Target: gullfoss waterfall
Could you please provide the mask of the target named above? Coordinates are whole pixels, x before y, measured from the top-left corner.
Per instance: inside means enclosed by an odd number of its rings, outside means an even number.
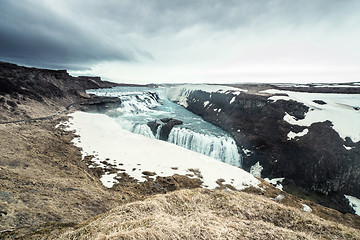
[[[239,153],[236,143],[230,135],[221,129],[205,121],[198,116],[190,112],[183,107],[168,100],[165,88],[129,87],[115,87],[117,88],[105,89],[89,90],[88,93],[100,96],[107,96],[118,97],[122,100],[120,107],[106,111],[105,114],[115,119],[122,128],[131,132],[143,135],[147,137],[167,141],[188,149],[211,157],[215,159],[232,165],[241,167],[242,163],[242,157]]]

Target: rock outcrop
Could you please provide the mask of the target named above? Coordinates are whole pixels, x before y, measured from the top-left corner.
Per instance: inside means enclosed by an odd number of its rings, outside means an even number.
[[[255,164],[259,162],[263,168],[261,176],[270,178],[285,177],[283,184],[286,190],[307,198],[311,198],[322,204],[339,210],[343,212],[354,212],[344,197],[344,193],[360,198],[360,142],[355,143],[349,138],[344,141],[332,127],[332,123],[328,121],[313,124],[309,127],[304,127],[290,124],[283,119],[286,112],[297,119],[303,119],[309,108],[300,102],[279,100],[275,102],[268,100],[268,96],[260,94],[248,94],[243,92],[237,95],[214,92],[197,91],[191,91],[187,98],[187,109],[200,116],[205,120],[224,129],[232,135],[238,146],[244,153],[243,168],[248,171]],[[308,133],[300,138],[289,140],[287,134],[291,131],[299,133],[306,128],[308,128]],[[353,149],[349,150],[343,148],[345,144]]]
[[[113,103],[120,100],[106,98],[106,100],[90,96],[84,91],[87,89],[107,88],[117,86],[118,84],[103,81],[98,77],[88,77],[82,76],[76,77],[70,76],[66,70],[55,70],[32,68],[25,67],[14,64],[4,62],[0,62],[0,109],[10,114],[0,115],[0,120],[8,120],[31,117],[31,113],[26,108],[32,104],[39,104],[50,107],[49,110],[54,110],[66,107],[74,103],[81,103],[84,109],[87,102],[91,106],[95,106],[104,105],[107,100]]]
[[[155,121],[151,121],[147,123],[154,135],[155,137],[157,134],[159,130],[159,139],[165,141],[167,141],[170,133],[172,129],[175,125],[180,125],[184,123],[182,121],[171,118],[162,118],[164,119],[160,119],[161,123],[159,123]],[[160,126],[160,130],[159,128]]]

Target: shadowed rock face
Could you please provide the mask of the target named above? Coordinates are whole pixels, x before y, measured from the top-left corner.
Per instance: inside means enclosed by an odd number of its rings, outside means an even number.
[[[44,97],[52,99],[57,98],[63,98],[65,97],[70,98],[75,96],[82,97],[85,95],[83,90],[90,89],[112,87],[117,85],[115,84],[101,81],[100,77],[84,77],[86,76],[73,77],[68,74],[66,70],[53,70],[33,68],[24,67],[13,64],[2,62],[0,62],[0,94],[9,94],[14,95],[21,94],[25,96],[42,102]]]
[[[170,132],[175,125],[180,125],[184,123],[182,121],[171,118],[162,118],[164,119],[160,119],[163,124],[159,123],[155,121],[148,122],[147,124],[150,128],[154,135],[155,137],[157,133],[159,127],[161,127],[159,135],[159,139],[162,140],[167,141],[169,136]]]
[[[193,91],[188,98],[188,109],[208,121],[224,129],[232,135],[240,149],[250,150],[252,154],[244,154],[243,163],[243,168],[248,171],[258,160],[263,167],[262,176],[271,178],[280,177],[285,177],[284,185],[289,187],[294,185],[303,189],[306,194],[313,193],[320,194],[320,203],[344,212],[354,212],[342,194],[347,194],[360,198],[360,143],[353,143],[350,138],[344,142],[336,131],[331,128],[332,124],[328,121],[320,123],[315,123],[308,127],[292,125],[283,120],[285,112],[299,119],[303,119],[309,107],[297,102],[280,100],[274,102],[268,101],[266,96],[242,93],[230,104],[234,94],[209,93],[200,91]],[[290,131],[300,132],[306,128],[310,131],[306,135],[296,139],[288,140],[287,135]],[[355,148],[349,151],[344,148],[344,144]],[[210,101],[207,106],[202,105],[206,101]],[[222,111],[213,111],[220,108]]]
[[[160,140],[164,140],[165,141],[167,140],[171,130],[175,125],[180,125],[184,123],[182,121],[170,118],[164,118],[160,120],[164,123],[162,126],[160,133]]]
[[[27,105],[29,101],[34,101],[43,105],[55,107],[59,110],[75,103],[81,104],[81,109],[92,110],[97,110],[102,109],[120,104],[120,99],[116,98],[101,98],[88,95],[85,91],[86,89],[107,88],[119,85],[117,84],[103,81],[98,77],[87,77],[83,76],[77,77],[73,77],[68,74],[66,70],[53,70],[33,68],[24,67],[4,62],[0,62],[0,109],[4,112],[0,116],[1,120],[23,119],[29,118],[28,112],[23,109],[28,109]],[[20,104],[23,107],[19,108]]]
[[[161,125],[161,124],[155,121],[151,121],[147,123],[147,124],[151,130],[154,136],[156,136],[158,127]]]

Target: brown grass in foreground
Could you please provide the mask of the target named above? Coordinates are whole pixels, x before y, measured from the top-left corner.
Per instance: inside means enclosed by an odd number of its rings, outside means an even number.
[[[279,204],[263,197],[246,193],[221,190],[194,189],[196,190],[182,190],[162,195],[153,196],[145,200],[127,204],[114,209],[65,232],[59,230],[51,233],[42,239],[96,239],[100,240],[111,239],[360,239],[360,234],[358,230],[350,228],[338,223],[328,221],[306,212]]]

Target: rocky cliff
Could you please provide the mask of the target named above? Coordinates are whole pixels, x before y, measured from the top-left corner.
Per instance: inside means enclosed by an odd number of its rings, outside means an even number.
[[[354,212],[343,194],[347,194],[360,198],[360,142],[354,142],[348,137],[345,142],[332,127],[332,123],[328,121],[314,123],[308,127],[291,124],[283,119],[286,113],[298,120],[304,118],[306,113],[310,111],[309,107],[297,101],[286,100],[270,101],[269,96],[250,89],[250,91],[234,95],[229,93],[195,90],[188,92],[185,104],[186,108],[230,133],[234,138],[239,148],[243,153],[243,168],[248,171],[258,162],[262,166],[261,178],[286,178],[283,182],[285,189],[302,197],[312,199],[322,204],[339,210],[343,212]],[[306,129],[307,133],[303,136],[289,139],[288,135],[290,131],[298,133]],[[356,93],[360,88],[351,88],[351,93]],[[316,104],[325,104],[321,101]],[[342,93],[346,88],[341,88]]]
[[[103,81],[98,77],[90,77],[82,76],[76,77],[70,76],[66,70],[55,70],[32,68],[25,67],[14,64],[4,62],[0,62],[0,108],[3,114],[0,114],[0,120],[2,121],[35,117],[29,107],[37,105],[47,106],[46,110],[52,111],[56,111],[69,105],[75,103],[81,103],[91,98],[90,105],[96,105],[95,103],[105,104],[104,100],[99,98],[94,98],[85,93],[85,89],[107,88],[119,85],[117,84]],[[109,101],[115,101],[114,99]]]

